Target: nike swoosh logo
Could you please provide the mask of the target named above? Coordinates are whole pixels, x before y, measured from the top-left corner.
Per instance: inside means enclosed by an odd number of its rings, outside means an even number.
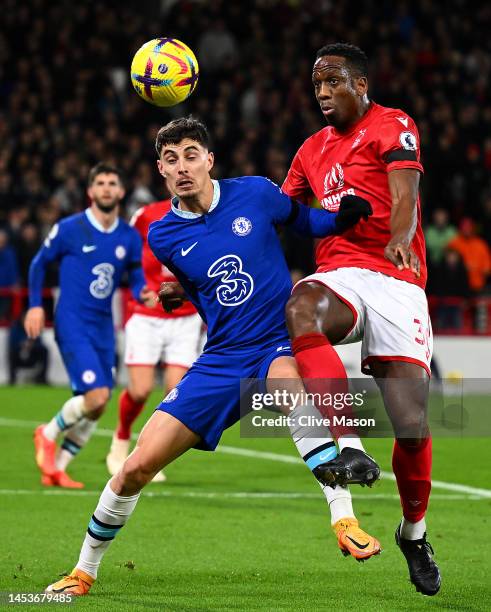
[[[91,252],[95,250],[97,247],[94,245],[83,245],[82,250],[85,253]]]
[[[321,455],[320,457],[319,455],[319,460],[322,461],[324,461],[328,459],[329,457],[329,455]]]
[[[408,118],[406,117],[397,117],[396,119],[403,125],[407,128],[408,126]]]
[[[353,544],[361,549],[364,549],[368,547],[369,543],[368,541],[367,543],[362,545],[355,540],[349,536],[346,536]]]
[[[181,254],[183,257],[187,255],[198,243],[198,241],[197,241],[194,243],[189,247],[187,249],[181,248]]]
[[[70,588],[79,586],[77,582],[75,582],[75,583],[67,585],[62,588],[58,589],[53,589],[52,592],[57,593],[62,593],[66,590]]]

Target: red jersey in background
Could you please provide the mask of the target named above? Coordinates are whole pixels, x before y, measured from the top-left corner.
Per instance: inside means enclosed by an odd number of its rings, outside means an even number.
[[[142,250],[142,267],[144,276],[148,287],[157,293],[162,282],[177,281],[173,274],[155,258],[148,244],[147,238],[149,225],[153,222],[162,218],[170,209],[170,200],[165,200],[146,205],[137,210],[131,218],[130,223],[137,231],[140,235],[143,243]],[[129,309],[131,313],[143,314],[147,316],[163,318],[173,318],[187,316],[197,313],[195,308],[190,301],[186,301],[182,306],[174,310],[170,313],[165,312],[159,303],[155,308],[149,308],[131,298],[129,305]]]
[[[341,197],[348,194],[358,195],[369,201],[373,209],[373,214],[367,222],[362,222],[340,235],[321,239],[316,248],[317,273],[344,267],[355,267],[371,269],[399,279],[425,287],[427,276],[424,236],[421,225],[421,213],[419,196],[417,204],[417,228],[411,246],[421,263],[421,274],[418,279],[410,270],[399,270],[384,257],[384,249],[390,239],[390,220],[392,203],[388,182],[388,172],[396,169],[411,168],[421,171],[419,134],[413,120],[401,110],[384,107],[371,101],[369,111],[346,133],[341,133],[331,126],[324,128],[306,140],[296,154],[282,188],[291,197],[308,201],[314,194],[325,210],[338,211]]]

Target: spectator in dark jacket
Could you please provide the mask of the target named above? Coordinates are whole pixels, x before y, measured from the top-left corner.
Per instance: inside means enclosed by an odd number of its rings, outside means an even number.
[[[467,270],[459,253],[452,249],[447,249],[444,254],[443,260],[435,266],[431,279],[428,292],[437,297],[442,298],[438,303],[436,315],[436,327],[442,329],[452,329],[457,330],[462,327],[462,310],[465,303],[464,300],[470,297],[471,291],[469,285]]]
[[[19,279],[19,271],[17,258],[15,250],[9,243],[9,237],[6,229],[0,229],[0,320],[7,317],[11,308],[12,298],[8,294],[8,290],[12,289],[17,286]]]

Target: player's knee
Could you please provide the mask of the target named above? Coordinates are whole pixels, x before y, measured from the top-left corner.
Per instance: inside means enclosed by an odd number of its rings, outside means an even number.
[[[125,462],[119,475],[120,483],[125,491],[138,491],[144,487],[149,482],[150,482],[154,474],[138,459],[131,455]]]
[[[102,415],[110,398],[110,392],[108,388],[104,387],[102,388],[94,389],[87,393],[85,397],[85,402],[88,413],[87,417],[95,421]]]
[[[129,393],[134,402],[140,404],[145,404],[152,390],[152,386],[142,385],[136,385],[129,388]]]
[[[402,446],[408,447],[417,447],[428,437],[429,431],[426,419],[418,415],[406,414],[398,417],[394,424],[395,437],[399,440]]]
[[[321,328],[317,308],[316,300],[307,291],[299,291],[292,294],[286,305],[286,315],[287,325],[291,336],[296,337],[302,334],[316,332],[321,333]]]

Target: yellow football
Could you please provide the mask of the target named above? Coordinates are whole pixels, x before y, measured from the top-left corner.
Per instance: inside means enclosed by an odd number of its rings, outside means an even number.
[[[199,69],[197,60],[191,49],[185,43],[173,38],[158,38],[147,42],[136,52],[131,65],[131,80],[135,90],[141,98],[150,103],[160,107],[167,107],[176,105],[190,96],[195,89],[199,78]]]

